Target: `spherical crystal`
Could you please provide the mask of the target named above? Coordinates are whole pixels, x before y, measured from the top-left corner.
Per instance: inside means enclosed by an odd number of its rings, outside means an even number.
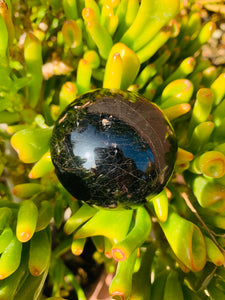
[[[80,96],[69,105],[60,116],[55,125],[51,141],[51,155],[57,176],[64,187],[76,198],[88,204],[108,208],[129,208],[146,202],[146,196],[158,194],[165,187],[173,171],[176,157],[177,143],[173,130],[168,120],[158,107],[140,95],[126,91],[103,89],[98,89]]]

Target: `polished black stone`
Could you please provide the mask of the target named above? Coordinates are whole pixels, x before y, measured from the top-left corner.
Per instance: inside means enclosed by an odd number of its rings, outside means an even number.
[[[167,183],[173,171],[176,157],[177,145],[173,130],[167,119],[158,107],[139,95],[118,90],[98,89],[85,94],[74,100],[63,112],[55,124],[51,141],[51,154],[56,173],[61,183],[74,197],[91,205],[111,208],[132,207],[146,202],[146,196],[158,194]]]

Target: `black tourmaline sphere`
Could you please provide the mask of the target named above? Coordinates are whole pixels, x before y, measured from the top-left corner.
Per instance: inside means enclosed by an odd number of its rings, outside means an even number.
[[[154,195],[160,192],[166,184],[172,174],[176,157],[177,145],[173,131],[167,119],[158,107],[139,95],[118,90],[98,89],[85,94],[79,97],[68,106],[60,116],[56,123],[51,140],[51,154],[57,176],[64,187],[76,198],[88,204],[108,208],[132,207],[145,203],[147,195]]]

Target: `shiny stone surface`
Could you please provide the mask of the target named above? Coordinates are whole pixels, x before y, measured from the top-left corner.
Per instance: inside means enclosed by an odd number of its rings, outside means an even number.
[[[167,183],[173,171],[176,157],[177,143],[171,126],[167,119],[158,107],[139,95],[129,92],[105,89],[98,89],[85,94],[74,100],[64,111],[56,122],[51,141],[51,154],[57,176],[65,188],[76,198],[89,204],[107,208],[129,208],[146,202],[145,196],[158,194]]]

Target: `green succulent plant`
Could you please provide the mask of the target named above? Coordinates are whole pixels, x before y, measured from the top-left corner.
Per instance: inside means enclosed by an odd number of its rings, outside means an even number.
[[[202,18],[202,7],[199,1],[133,0],[26,0],[0,0],[0,194],[0,300],[28,300],[69,298],[70,291],[74,290],[79,300],[87,299],[73,269],[64,261],[67,254],[81,255],[90,241],[95,248],[93,256],[97,265],[103,264],[106,271],[114,274],[108,294],[114,299],[162,299],[223,299],[225,294],[224,266],[225,192],[225,75],[223,67],[216,67],[203,57],[201,48],[210,38],[215,28],[215,23]],[[146,197],[146,203],[132,209],[115,210],[89,206],[71,196],[57,179],[50,152],[50,141],[55,122],[67,106],[77,97],[93,90],[101,88],[139,93],[151,102],[159,106],[174,128],[178,144],[174,172],[167,186],[157,195]],[[52,290],[47,294],[42,291],[48,283]]]

